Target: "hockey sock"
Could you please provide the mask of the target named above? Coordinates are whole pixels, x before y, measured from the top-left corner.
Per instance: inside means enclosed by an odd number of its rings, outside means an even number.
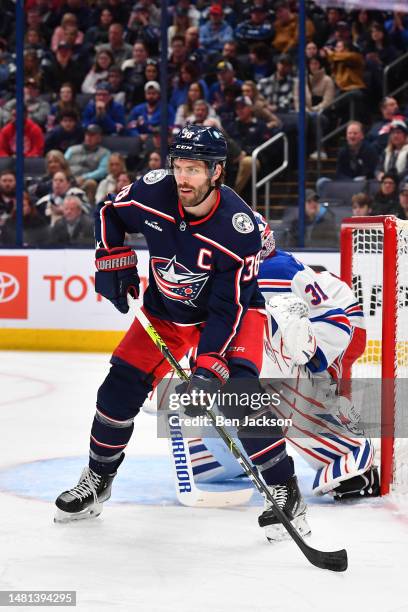
[[[293,461],[287,454],[285,440],[282,438],[277,440],[272,438],[255,438],[241,437],[242,432],[239,432],[239,438],[246,452],[254,465],[256,465],[267,485],[281,484],[287,482],[294,473]]]
[[[90,454],[89,465],[92,470],[99,474],[110,474],[115,472],[121,461],[122,455],[131,437],[134,426],[133,418],[125,420],[114,419],[106,415],[97,405],[97,407],[91,431],[90,444]]]

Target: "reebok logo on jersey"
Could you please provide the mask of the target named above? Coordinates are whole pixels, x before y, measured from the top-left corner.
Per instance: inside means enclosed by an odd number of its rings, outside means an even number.
[[[199,295],[208,279],[208,273],[194,273],[178,262],[175,255],[172,259],[151,256],[151,267],[158,288],[163,295],[169,299],[187,304],[189,306],[196,307],[193,302]]]
[[[154,229],[160,232],[164,231],[163,230],[160,226],[156,221],[150,221],[146,219],[145,222],[145,224]]]

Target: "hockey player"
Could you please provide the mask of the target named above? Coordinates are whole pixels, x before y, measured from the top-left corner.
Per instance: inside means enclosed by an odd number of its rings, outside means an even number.
[[[285,436],[316,471],[313,489],[314,494],[332,492],[336,498],[365,495],[378,495],[378,471],[373,465],[374,450],[371,441],[360,432],[358,437],[349,436],[357,431],[358,415],[348,397],[344,395],[343,366],[346,371],[346,378],[350,376],[352,363],[365,351],[365,334],[363,312],[350,288],[341,280],[327,272],[317,273],[297,260],[289,253],[276,249],[273,234],[266,222],[259,214],[255,213],[259,226],[263,244],[258,282],[267,303],[267,309],[273,316],[267,344],[269,359],[265,359],[262,377],[289,377],[294,381],[283,384],[288,393],[277,411],[280,416],[292,416],[294,426]]]
[[[141,232],[145,236],[150,254],[149,286],[143,296],[144,311],[178,360],[192,347],[197,347],[197,356],[188,388],[188,392],[221,388],[230,377],[257,381],[262,364],[264,315],[264,301],[257,285],[257,277],[261,244],[259,233],[252,211],[235,192],[222,184],[227,150],[224,135],[217,128],[187,125],[176,137],[170,149],[169,162],[170,172],[163,169],[152,171],[134,183],[123,188],[113,202],[109,200],[98,207],[96,214],[96,291],[108,299],[123,313],[128,311],[127,294],[139,295],[139,282],[136,252],[123,245],[125,233]],[[103,501],[110,497],[112,483],[133,430],[134,419],[148,394],[171,368],[149,338],[136,318],[111,358],[111,369],[98,391],[96,412],[91,430],[89,467],[85,468],[77,485],[57,498],[57,522],[100,515]],[[305,522],[305,505],[300,494],[289,458],[280,453],[280,441],[274,444],[258,430],[257,438],[245,437],[249,431],[242,431],[242,444],[280,504],[301,530]],[[234,347],[244,348],[244,352],[234,351]]]

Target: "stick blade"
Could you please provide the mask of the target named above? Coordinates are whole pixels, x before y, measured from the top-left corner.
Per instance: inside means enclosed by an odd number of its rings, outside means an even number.
[[[304,552],[309,561],[314,565],[319,568],[337,572],[344,572],[348,567],[348,562],[347,551],[343,549],[336,551],[321,551],[308,547],[308,550]]]

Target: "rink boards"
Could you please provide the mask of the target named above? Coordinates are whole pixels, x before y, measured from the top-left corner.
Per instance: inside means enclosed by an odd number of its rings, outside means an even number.
[[[2,249],[0,253],[0,349],[35,350],[55,350],[101,352],[112,351],[132,321],[131,315],[122,315],[108,302],[94,292],[94,252],[88,249],[72,250],[12,250]],[[137,249],[138,267],[141,278],[142,290],[146,288],[148,280],[148,250]],[[340,254],[324,253],[325,266],[332,272],[339,274]],[[307,252],[299,255],[306,264],[321,265],[322,253]]]

